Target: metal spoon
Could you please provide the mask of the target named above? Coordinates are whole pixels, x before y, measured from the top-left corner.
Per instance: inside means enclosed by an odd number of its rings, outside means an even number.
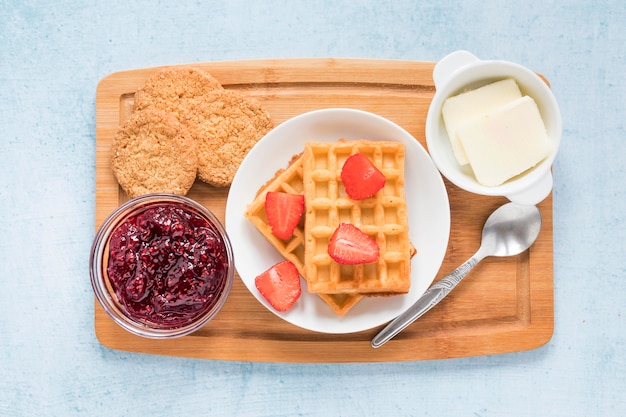
[[[527,249],[534,243],[540,232],[542,220],[539,209],[535,206],[507,203],[496,210],[489,216],[483,228],[481,246],[475,254],[453,272],[430,287],[415,304],[391,322],[375,336],[371,342],[372,348],[378,348],[395,336],[441,301],[470,271],[477,264],[487,256],[510,256],[519,254]]]

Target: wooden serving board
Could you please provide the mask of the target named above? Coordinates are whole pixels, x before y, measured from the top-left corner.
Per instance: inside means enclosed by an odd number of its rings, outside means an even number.
[[[237,276],[227,304],[213,321],[194,334],[173,340],[160,341],[134,336],[116,325],[95,302],[95,331],[100,342],[109,348],[144,353],[223,360],[315,363],[405,361],[487,355],[537,348],[551,340],[554,322],[553,293],[553,244],[552,195],[539,205],[543,216],[543,226],[538,240],[529,251],[512,258],[487,258],[440,304],[381,348],[371,349],[370,340],[383,326],[367,331],[342,335],[322,334],[302,329],[283,321],[267,310],[251,295]],[[276,125],[296,115],[319,108],[342,107],[359,109],[379,114],[404,127],[425,147],[424,128],[427,109],[435,91],[431,75],[435,63],[409,61],[348,59],[284,59],[202,63],[193,65],[208,71],[228,89],[238,90],[257,98],[266,106]],[[113,135],[132,110],[134,92],[158,67],[113,73],[101,80],[97,88],[96,107],[96,230],[113,210],[127,199],[111,174],[110,151]],[[445,180],[451,207],[451,230],[448,250],[436,280],[446,275],[474,254],[479,245],[482,226],[490,213],[505,202],[505,198],[483,197],[464,192]],[[206,205],[223,221],[228,190],[196,182],[188,196]]]

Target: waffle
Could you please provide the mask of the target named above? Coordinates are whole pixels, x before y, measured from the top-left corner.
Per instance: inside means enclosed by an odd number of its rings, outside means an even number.
[[[304,220],[297,226],[291,239],[287,241],[277,238],[272,232],[268,224],[265,212],[265,196],[268,191],[279,191],[297,194],[304,194],[303,173],[303,160],[302,155],[295,155],[286,169],[278,171],[273,178],[260,188],[255,199],[247,208],[245,216],[278,251],[284,258],[294,263],[302,277],[307,281],[304,264],[305,259],[304,250]],[[362,297],[361,295],[337,294],[317,294],[339,317],[345,315]]]
[[[408,219],[404,189],[404,169],[405,151],[403,143],[359,140],[351,141],[342,140],[335,143],[308,142],[304,147],[304,174],[306,215],[305,232],[305,274],[309,293],[340,294],[389,295],[407,293],[410,286],[410,260],[414,250],[408,238]],[[341,222],[352,223],[376,241],[380,248],[380,259],[375,263],[351,265],[340,265],[331,259],[327,250],[330,237]],[[386,178],[385,187],[372,197],[360,201],[351,200],[347,195],[340,179],[341,169],[345,160],[354,153],[363,153],[382,171]]]

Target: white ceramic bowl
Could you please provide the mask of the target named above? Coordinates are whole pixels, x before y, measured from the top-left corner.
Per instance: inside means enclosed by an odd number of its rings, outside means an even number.
[[[433,76],[436,90],[427,115],[425,131],[428,150],[433,161],[439,170],[447,179],[460,188],[476,194],[494,196],[503,196],[516,203],[533,205],[542,201],[550,194],[553,184],[551,167],[559,148],[562,130],[560,111],[556,100],[548,85],[535,73],[527,68],[515,63],[495,60],[481,60],[467,51],[456,51],[446,56],[435,65]],[[445,100],[466,90],[478,88],[482,86],[506,78],[513,78],[517,83],[522,93],[533,98],[537,104],[546,128],[548,136],[552,143],[552,151],[548,157],[530,170],[498,186],[492,187],[481,185],[475,178],[469,166],[462,167],[455,159],[442,116],[442,106]]]

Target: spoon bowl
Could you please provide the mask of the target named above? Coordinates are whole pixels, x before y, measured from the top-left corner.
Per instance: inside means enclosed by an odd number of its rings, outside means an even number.
[[[395,336],[441,301],[478,263],[488,256],[496,256],[500,257],[517,255],[525,251],[536,241],[541,229],[542,220],[540,211],[536,206],[519,204],[510,202],[495,210],[488,218],[483,228],[480,248],[474,255],[454,271],[431,286],[418,301],[379,332],[373,339],[371,343],[371,347],[378,348]]]
[[[481,250],[485,251],[487,256],[497,256],[499,257],[516,255],[526,250],[534,243],[538,236],[541,229],[541,215],[538,208],[534,206],[521,205],[514,203],[509,203],[502,206],[490,215],[485,224],[482,233]]]

